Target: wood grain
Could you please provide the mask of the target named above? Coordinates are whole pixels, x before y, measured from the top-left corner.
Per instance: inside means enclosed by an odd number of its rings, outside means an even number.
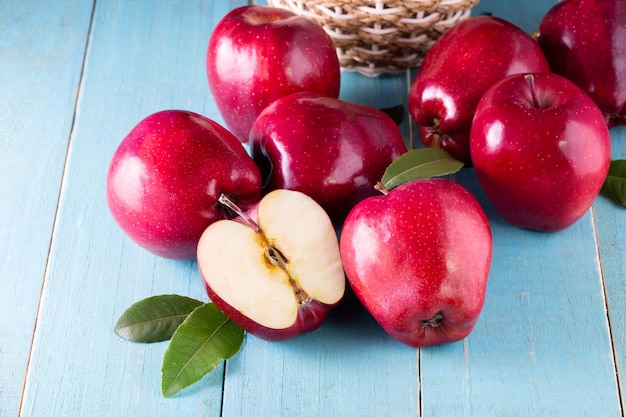
[[[91,2],[60,2],[31,1],[27,2],[3,2],[0,6],[0,290],[1,297],[0,310],[0,416],[13,416],[17,414],[35,325],[40,294],[45,271],[69,137],[72,129],[73,116],[91,15]]]

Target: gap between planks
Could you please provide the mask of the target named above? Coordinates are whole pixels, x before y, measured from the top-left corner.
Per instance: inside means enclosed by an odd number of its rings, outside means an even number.
[[[97,0],[93,0],[91,12],[85,44],[74,104],[71,124],[67,142],[65,156],[61,175],[61,179],[57,195],[57,199],[46,259],[44,267],[44,272],[39,294],[29,351],[20,397],[18,408],[18,417],[23,416],[24,398],[28,382],[33,351],[40,316],[43,293],[49,270],[49,266],[51,250],[55,235],[61,197],[65,182],[69,152],[74,133],[78,104],[81,98],[83,78],[85,67],[91,41],[92,30]]]
[[[619,405],[622,417],[626,416],[623,406],[624,402],[623,393],[619,376],[617,358],[616,348],[613,335],[613,330],[610,317],[606,285],[605,283],[604,270],[602,261],[602,257],[600,249],[600,244],[598,235],[598,231],[594,207],[590,207],[593,230],[593,234],[595,243],[600,278],[600,282],[602,290],[602,295],[606,321],[608,328],[613,370],[615,375],[617,394]]]

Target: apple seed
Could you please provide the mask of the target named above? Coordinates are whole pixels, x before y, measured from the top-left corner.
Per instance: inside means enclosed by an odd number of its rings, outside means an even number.
[[[281,269],[287,274],[289,283],[292,287],[295,295],[300,305],[305,305],[313,300],[300,286],[296,280],[292,275],[289,268],[289,260],[278,248],[271,243],[259,225],[246,213],[242,210],[228,197],[222,193],[217,201],[230,209],[242,219],[246,225],[252,228],[260,238],[265,249],[265,258],[268,263]]]

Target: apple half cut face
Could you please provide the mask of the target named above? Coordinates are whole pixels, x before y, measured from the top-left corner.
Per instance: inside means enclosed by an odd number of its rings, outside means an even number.
[[[234,220],[220,220],[210,225],[203,234],[198,245],[198,266],[210,298],[228,317],[248,332],[262,339],[276,341],[285,340],[316,329],[321,326],[330,310],[340,302],[345,292],[345,276],[341,260],[337,236],[329,217],[322,207],[311,198],[301,192],[279,189],[269,193],[256,205],[246,212],[238,211],[239,217]],[[221,199],[222,203],[237,211],[237,209]]]

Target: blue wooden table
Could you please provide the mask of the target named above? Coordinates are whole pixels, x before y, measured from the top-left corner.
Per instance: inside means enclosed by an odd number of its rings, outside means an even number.
[[[240,353],[190,388],[167,400],[160,393],[160,367],[166,344],[133,344],[116,337],[112,329],[118,317],[131,303],[152,295],[172,293],[206,300],[195,263],[160,259],[146,252],[126,238],[110,216],[105,201],[105,178],[110,158],[121,139],[144,116],[163,109],[178,108],[197,112],[221,122],[207,85],[204,66],[206,44],[217,19],[245,1],[93,0],[6,0],[0,2],[0,416],[327,416],[623,416],[626,408],[626,261],[626,210],[601,197],[581,220],[563,232],[548,234],[519,230],[504,223],[486,200],[470,168],[455,177],[476,195],[488,214],[493,229],[494,255],[484,311],[473,333],[463,342],[415,350],[389,338],[353,298],[347,298],[320,330],[284,343],[268,343],[248,335]],[[405,103],[412,73],[370,79],[354,73],[343,73],[342,99],[382,107]],[[474,13],[489,12],[515,22],[529,33],[537,27],[542,15],[556,0],[509,1],[483,0]],[[626,158],[626,128],[613,129],[614,158]],[[408,143],[414,130],[406,119],[401,126]]]

